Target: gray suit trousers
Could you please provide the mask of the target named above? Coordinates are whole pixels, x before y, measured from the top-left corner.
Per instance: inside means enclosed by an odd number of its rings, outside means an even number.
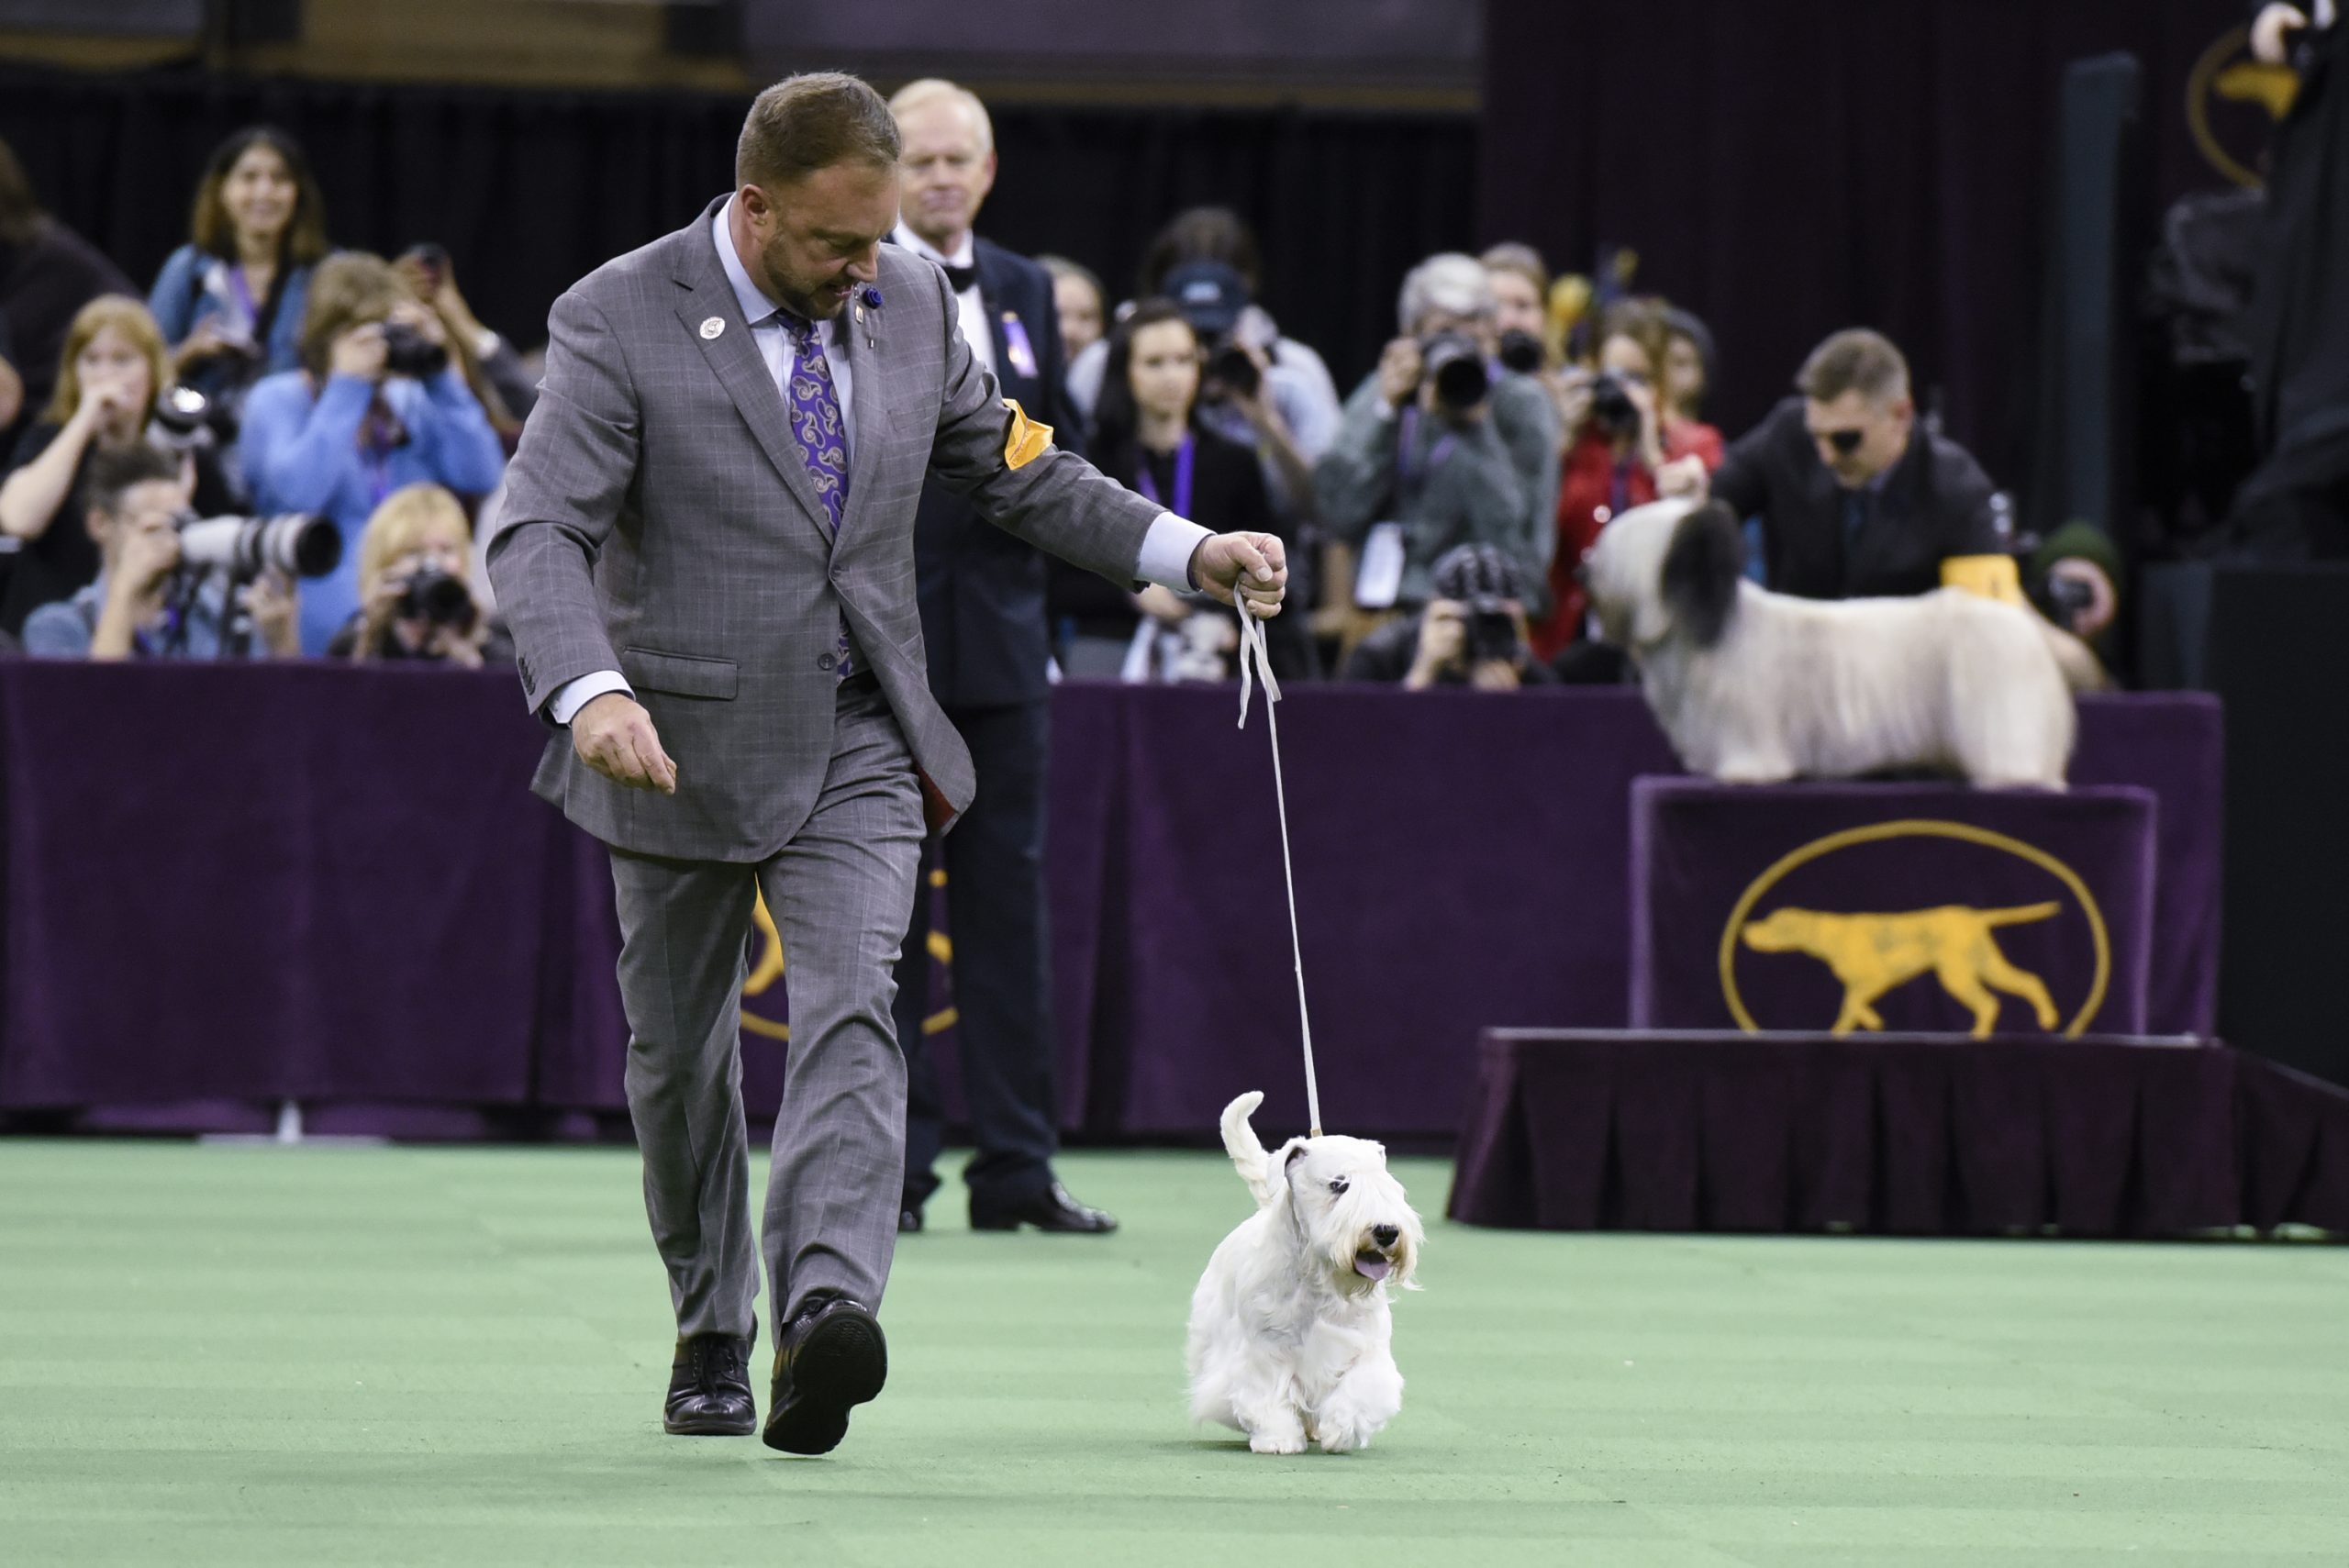
[[[863,675],[841,684],[829,762],[814,811],[782,851],[758,864],[666,860],[612,851],[622,945],[618,974],[631,1036],[624,1082],[642,1160],[651,1227],[667,1271],[681,1335],[753,1332],[760,1251],[770,1274],[772,1322],[784,1324],[814,1290],[837,1291],[877,1310],[893,1256],[903,1175],[906,1072],[893,1027],[894,971],[906,931],[926,829],[911,751],[874,680]],[[748,1156],[738,1030],[754,889],[763,893],[784,945],[791,1033],[759,1251],[754,1251],[748,1209]]]

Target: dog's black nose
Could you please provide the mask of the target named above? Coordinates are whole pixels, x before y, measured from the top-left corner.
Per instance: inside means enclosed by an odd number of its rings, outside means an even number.
[[[1391,1225],[1380,1225],[1372,1228],[1372,1235],[1375,1242],[1382,1247],[1392,1247],[1399,1238],[1398,1227]]]

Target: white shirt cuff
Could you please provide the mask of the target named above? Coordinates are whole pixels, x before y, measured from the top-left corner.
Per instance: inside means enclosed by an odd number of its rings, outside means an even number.
[[[1137,577],[1178,592],[1190,592],[1189,563],[1199,542],[1211,536],[1211,530],[1165,511],[1154,519],[1146,535],[1136,568]]]
[[[550,715],[558,726],[568,727],[581,708],[596,696],[616,691],[632,695],[632,689],[618,671],[600,671],[578,677],[565,684],[554,693],[548,705]]]

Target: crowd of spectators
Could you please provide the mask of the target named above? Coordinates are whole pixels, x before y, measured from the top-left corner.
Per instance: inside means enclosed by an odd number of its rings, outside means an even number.
[[[1836,333],[1798,371],[1793,395],[1734,442],[1703,417],[1719,350],[1702,320],[1670,303],[1560,277],[1526,244],[1429,256],[1401,281],[1393,337],[1343,400],[1323,357],[1268,314],[1256,237],[1228,207],[1179,212],[1150,242],[1128,301],[1078,261],[1046,256],[1074,407],[1093,456],[1111,477],[1218,528],[1271,531],[1289,546],[1295,614],[1275,622],[1270,647],[1280,676],[1497,688],[1624,679],[1624,659],[1593,643],[1577,565],[1614,515],[1661,496],[1712,493],[1746,518],[1751,576],[1817,598],[1921,592],[1943,582],[1950,561],[2018,552],[2003,495],[1970,456],[1920,417],[1899,350],[1871,331]],[[331,245],[325,194],[294,138],[256,126],[216,149],[197,183],[187,234],[142,295],[111,261],[41,210],[15,157],[0,149],[0,646],[60,656],[328,656],[476,665],[511,656],[477,568],[507,456],[537,394],[526,358],[471,313],[443,250],[427,242],[393,260]],[[1159,587],[1131,594],[1054,566],[1047,611],[1062,671],[1143,681],[1228,678],[1237,649],[1228,615]],[[187,567],[168,544],[189,517],[283,513],[326,517],[343,545],[331,566],[297,578],[281,563]],[[2113,623],[2119,565],[2099,530],[2080,527],[2026,552],[2017,578],[2050,615],[2093,639]]]

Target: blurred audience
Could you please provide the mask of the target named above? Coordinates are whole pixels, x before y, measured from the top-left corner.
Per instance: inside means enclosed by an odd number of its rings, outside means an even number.
[[[1520,566],[1508,553],[1491,544],[1462,544],[1444,553],[1431,573],[1431,597],[1417,615],[1390,621],[1366,636],[1353,650],[1343,671],[1345,680],[1396,684],[1416,691],[1439,686],[1469,686],[1486,691],[1553,684],[1555,676],[1532,652],[1527,610],[1525,581]]]
[[[1201,371],[1200,339],[1174,301],[1154,298],[1140,303],[1109,336],[1093,454],[1101,471],[1181,516],[1212,517],[1220,528],[1280,533],[1254,451],[1216,434],[1197,418]],[[1124,637],[1128,645],[1122,673],[1133,680],[1218,680],[1231,673],[1238,628],[1230,613],[1203,595],[1180,595],[1153,584],[1137,595],[1121,595],[1105,583],[1088,603],[1073,591],[1063,595],[1063,617],[1074,617],[1080,632],[1094,638]],[[1310,666],[1310,651],[1300,624],[1277,632],[1287,615],[1267,623],[1268,649],[1279,677],[1302,677]]]
[[[26,621],[21,641],[28,656],[117,661],[137,658],[213,659],[227,653],[290,654],[295,651],[296,591],[284,577],[266,573],[245,590],[243,610],[251,619],[249,638],[231,635],[232,586],[223,573],[183,572],[179,531],[191,498],[191,484],[175,456],[144,443],[101,450],[90,461],[83,523],[103,563],[95,579],[66,599],[39,606]]]
[[[479,321],[457,286],[448,252],[437,243],[413,245],[394,264],[408,292],[440,315],[467,380],[510,453],[537,397],[538,379],[511,342]]]
[[[1216,263],[1237,274],[1244,305],[1230,331],[1232,341],[1257,348],[1270,363],[1275,403],[1281,407],[1297,446],[1309,459],[1317,459],[1332,441],[1340,408],[1334,384],[1320,355],[1308,345],[1285,336],[1260,303],[1263,285],[1259,250],[1254,236],[1237,214],[1226,207],[1202,206],[1177,214],[1152,240],[1141,267],[1137,299],[1169,297],[1175,292],[1168,281],[1178,268],[1197,263]],[[1091,417],[1103,380],[1107,346],[1097,345],[1085,355],[1072,354],[1068,380],[1072,399]]]
[[[1052,277],[1057,317],[1064,357],[1072,360],[1102,339],[1105,335],[1108,307],[1107,296],[1098,277],[1090,270],[1064,257],[1047,254],[1035,258]]]
[[[190,240],[167,258],[149,295],[149,305],[173,350],[176,377],[206,395],[225,435],[233,437],[247,390],[264,375],[293,371],[300,364],[299,339],[313,269],[328,253],[323,199],[300,146],[284,131],[258,125],[235,133],[214,150],[199,182],[192,216]]]
[[[233,510],[237,498],[208,440],[165,430],[156,420],[160,395],[169,384],[170,366],[162,338],[150,314],[133,297],[106,295],[86,304],[73,317],[65,337],[49,403],[17,439],[6,480],[0,482],[0,533],[21,541],[0,599],[0,630],[17,634],[37,606],[65,598],[93,581],[100,569],[100,550],[81,522],[90,506],[85,484],[93,460],[103,452],[169,447],[173,466],[187,470],[195,506],[206,516]]]
[[[1698,317],[1681,308],[1660,306],[1665,339],[1661,370],[1662,410],[1664,425],[1664,445],[1668,457],[1701,456],[1709,472],[1718,468],[1725,456],[1725,441],[1719,428],[1702,420],[1702,407],[1714,374],[1716,350],[1712,333]]]
[[[496,487],[505,457],[486,414],[451,356],[442,318],[410,295],[390,264],[372,254],[345,251],[319,265],[298,339],[302,369],[270,375],[253,387],[246,406],[241,457],[256,507],[266,512],[316,512],[335,521],[346,536],[342,563],[333,575],[311,583],[303,594],[302,648],[320,653],[361,606],[358,542],[373,509],[396,488],[426,481],[477,499]]]
[[[485,662],[512,662],[512,640],[484,608],[472,585],[473,546],[471,525],[458,498],[440,484],[417,482],[392,492],[371,516],[360,539],[358,573],[361,607],[328,644],[328,656],[362,662],[412,661],[478,668]]]
[[[1458,543],[1487,543],[1510,553],[1531,595],[1540,595],[1551,553],[1559,436],[1552,398],[1532,377],[1494,369],[1496,305],[1486,271],[1474,257],[1451,252],[1431,257],[1407,276],[1397,306],[1401,334],[1386,346],[1377,369],[1361,384],[1345,406],[1337,440],[1316,468],[1320,517],[1334,538],[1356,549],[1350,590],[1355,606],[1372,613],[1415,608],[1429,601],[1434,561]]]
[[[1674,420],[1664,411],[1659,373],[1669,358],[1669,333],[1663,311],[1645,302],[1625,300],[1609,308],[1600,318],[1598,366],[1564,372],[1563,384],[1564,450],[1555,518],[1556,539],[1548,571],[1552,609],[1533,632],[1534,648],[1543,660],[1553,658],[1583,634],[1586,597],[1576,577],[1583,557],[1612,516],[1658,498],[1658,473],[1667,462],[1694,457],[1709,471],[1719,460],[1719,433],[1707,427]],[[1712,435],[1711,461],[1706,462],[1703,434]]]
[[[1275,363],[1266,348],[1238,330],[1249,306],[1244,279],[1236,271],[1217,261],[1199,261],[1177,266],[1166,278],[1168,292],[1201,344],[1203,373],[1197,414],[1202,422],[1228,440],[1257,451],[1275,513],[1284,522],[1283,538],[1301,539],[1315,510],[1313,460],[1296,433],[1297,421],[1312,422],[1319,417],[1300,378]],[[1290,592],[1302,603],[1310,599],[1304,575],[1308,562],[1291,562]]]
[[[0,451],[9,450],[21,424],[50,400],[70,324],[83,306],[102,295],[134,295],[132,284],[109,259],[41,209],[21,163],[5,140],[0,140]]]
[[[1480,258],[1494,295],[1497,358],[1506,367],[1527,374],[1553,367],[1547,344],[1548,306],[1551,280],[1546,263],[1536,250],[1520,242],[1505,242],[1487,249]]]

